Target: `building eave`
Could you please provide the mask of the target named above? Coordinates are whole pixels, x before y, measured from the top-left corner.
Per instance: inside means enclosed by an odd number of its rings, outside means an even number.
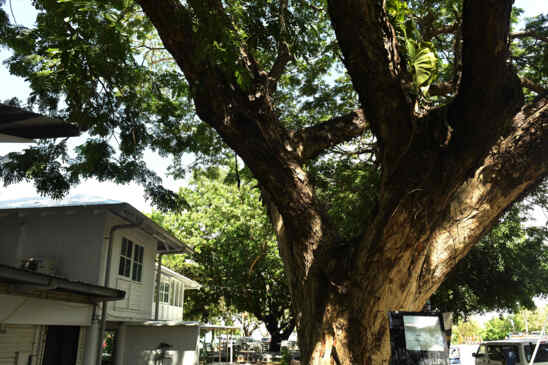
[[[0,103],[0,133],[6,135],[29,140],[34,139],[48,138],[69,137],[77,136],[80,134],[79,127],[75,124],[56,118],[52,118],[22,109],[18,107]]]
[[[87,297],[96,302],[122,300],[125,296],[125,291],[81,282],[68,280],[68,279],[27,270],[4,265],[0,265],[0,282],[10,284],[15,289],[24,290],[66,292],[82,295]]]

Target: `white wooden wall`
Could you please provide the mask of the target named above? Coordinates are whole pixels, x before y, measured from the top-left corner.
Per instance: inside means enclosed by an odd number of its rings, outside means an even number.
[[[109,307],[107,320],[114,321],[139,321],[151,319],[153,315],[151,311],[154,282],[154,262],[156,255],[156,249],[157,241],[138,228],[132,228],[130,229],[122,229],[115,231],[112,244],[112,255],[110,273],[109,286],[115,288],[126,291],[126,295],[123,300],[112,302]],[[133,281],[131,277],[128,278],[119,274],[119,268],[122,239],[124,237],[130,240],[134,243],[144,247],[142,278],[141,282]],[[109,235],[111,226],[128,223],[118,218],[109,214],[106,221],[105,230],[105,238]],[[106,239],[103,251],[103,263],[106,263],[107,240]],[[104,273],[104,266],[102,270]]]
[[[39,364],[38,360],[40,360],[40,342],[39,335],[41,326],[29,325],[6,325],[0,332],[0,365],[27,365],[29,357],[33,355],[33,360],[32,364]]]

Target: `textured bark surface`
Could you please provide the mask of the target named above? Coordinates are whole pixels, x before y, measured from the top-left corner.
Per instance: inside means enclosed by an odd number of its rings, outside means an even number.
[[[462,76],[455,99],[450,105],[416,116],[402,86],[409,78],[399,60],[395,35],[380,0],[331,0],[328,9],[346,65],[362,105],[362,110],[301,130],[286,130],[278,118],[270,96],[288,58],[287,51],[283,46],[273,70],[263,70],[244,49],[238,49],[237,67],[249,76],[252,85],[243,88],[206,54],[207,42],[223,39],[223,35],[231,26],[223,12],[221,0],[189,1],[192,13],[177,0],[138,0],[155,26],[166,47],[178,63],[192,88],[193,97],[199,117],[216,130],[227,144],[237,152],[259,181],[278,236],[280,253],[287,271],[296,317],[303,364],[385,364],[389,361],[388,310],[420,310],[447,274],[493,224],[509,205],[540,182],[547,174],[548,138],[548,98],[541,98],[524,108],[519,78],[507,63],[511,0],[465,0],[462,21]],[[328,148],[359,135],[368,128],[373,131],[379,146],[378,162],[383,166],[381,188],[374,219],[363,222],[365,235],[354,242],[341,242],[317,199],[304,168],[304,163]],[[203,39],[201,29],[207,29],[209,39]]]

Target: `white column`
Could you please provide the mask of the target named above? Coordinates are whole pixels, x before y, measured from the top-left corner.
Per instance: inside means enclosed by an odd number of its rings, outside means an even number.
[[[125,323],[123,323],[119,326],[116,337],[114,365],[123,365],[125,357],[125,347],[127,332],[127,327]]]
[[[97,353],[97,344],[99,332],[99,320],[95,318],[92,321],[90,326],[86,328],[86,338],[84,354],[84,365],[95,365],[96,361]]]
[[[184,295],[185,291],[185,287],[184,283],[182,283],[182,287],[181,310],[181,321],[185,320],[184,319],[184,300],[185,296]]]

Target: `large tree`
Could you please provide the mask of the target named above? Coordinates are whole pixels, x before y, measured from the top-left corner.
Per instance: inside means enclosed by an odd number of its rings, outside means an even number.
[[[95,176],[120,182],[136,180],[145,185],[149,196],[170,207],[180,207],[183,201],[161,187],[158,177],[141,161],[147,145],[176,157],[187,151],[195,152],[203,163],[214,163],[219,156],[226,158],[228,148],[236,153],[257,180],[277,235],[279,251],[287,273],[304,363],[385,364],[389,359],[388,310],[419,310],[456,264],[514,201],[537,186],[547,174],[548,100],[546,96],[546,29],[543,17],[521,32],[511,33],[512,0],[405,0],[312,0],[303,2],[227,0],[149,0],[75,1],[34,0],[39,15],[34,29],[8,24],[6,13],[0,16],[0,40],[15,51],[8,63],[12,73],[28,78],[33,89],[32,103],[78,122],[92,137],[70,157],[63,142],[38,145],[19,155],[13,155],[2,167],[3,181],[35,180],[39,191],[60,195],[83,177]],[[333,216],[333,208],[322,200],[334,187],[343,202],[360,191],[360,200],[336,207],[361,220],[351,227]],[[334,160],[333,169],[356,178],[345,193],[332,184],[339,179],[322,179],[315,173],[318,166]],[[360,183],[362,174],[377,176]],[[525,99],[522,84],[528,88]]]

